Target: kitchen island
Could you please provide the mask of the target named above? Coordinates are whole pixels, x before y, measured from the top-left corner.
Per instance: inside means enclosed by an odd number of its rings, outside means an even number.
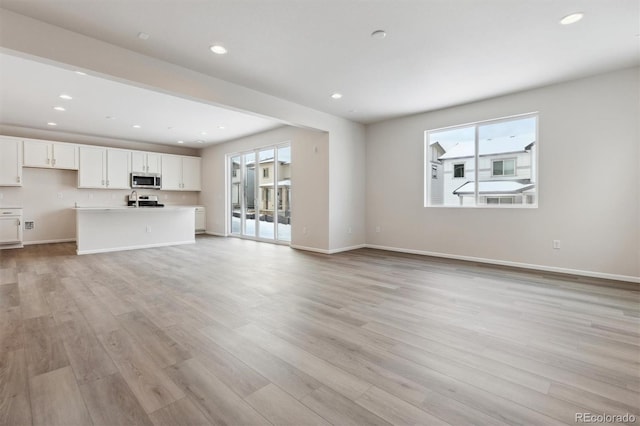
[[[175,245],[195,243],[195,208],[188,206],[144,207],[75,207],[76,215],[76,233],[77,255]]]

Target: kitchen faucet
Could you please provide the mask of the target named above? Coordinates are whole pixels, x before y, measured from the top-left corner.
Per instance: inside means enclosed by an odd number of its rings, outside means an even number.
[[[130,195],[129,198],[129,200],[131,200],[135,193],[135,207],[139,207],[139,203],[138,194],[136,190],[133,190]]]

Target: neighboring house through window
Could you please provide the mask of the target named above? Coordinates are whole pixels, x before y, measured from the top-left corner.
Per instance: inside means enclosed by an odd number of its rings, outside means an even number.
[[[537,136],[538,119],[537,114],[528,114],[519,116],[425,131],[425,206],[466,207],[491,206],[536,207],[539,195],[537,186],[538,176],[537,148],[539,142]]]

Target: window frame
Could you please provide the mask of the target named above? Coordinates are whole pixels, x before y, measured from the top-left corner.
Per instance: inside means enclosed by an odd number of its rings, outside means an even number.
[[[424,143],[423,162],[424,166],[423,193],[423,207],[428,208],[475,208],[484,209],[489,208],[512,209],[535,209],[539,208],[540,190],[539,172],[540,144],[540,114],[538,110],[499,118],[478,121],[424,130]],[[475,185],[473,205],[454,204],[442,205],[436,204],[432,206],[430,196],[432,179],[427,167],[431,166],[430,134],[438,132],[451,131],[468,127],[474,127],[475,133],[474,141],[475,147],[473,160],[475,165],[473,172],[472,182],[478,182],[480,172],[479,167],[480,160],[479,145],[479,127],[524,119],[535,118],[535,138],[534,151],[531,158],[531,174],[535,188],[532,204],[515,203],[511,204],[494,204],[480,203],[479,185]],[[495,177],[517,176],[517,161],[514,161],[514,175],[499,175]],[[493,177],[493,159],[491,165],[491,177]],[[532,195],[523,193],[522,196],[528,198]],[[505,160],[515,159],[508,156]]]

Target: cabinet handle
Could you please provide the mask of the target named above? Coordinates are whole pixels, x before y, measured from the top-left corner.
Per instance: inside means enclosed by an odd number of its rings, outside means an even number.
[[[109,184],[109,180],[106,181],[106,185],[108,188]]]
[[[17,178],[17,183],[20,183],[21,182],[21,178],[19,175]]]
[[[55,166],[56,162],[55,157],[52,161],[52,166]]]
[[[51,161],[48,157],[47,160],[47,165],[51,164]]]
[[[103,179],[101,185],[104,186],[105,186],[105,182]]]

